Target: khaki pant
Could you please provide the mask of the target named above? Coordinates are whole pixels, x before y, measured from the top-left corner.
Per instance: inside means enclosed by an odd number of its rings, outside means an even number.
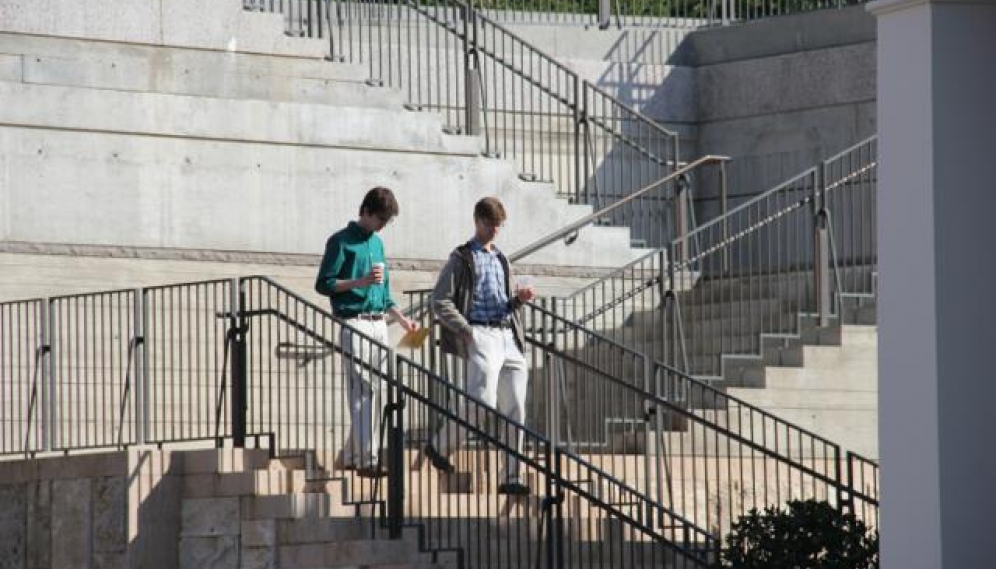
[[[527,363],[515,341],[514,334],[511,329],[480,326],[472,326],[474,343],[468,347],[466,391],[469,395],[480,400],[516,422],[524,423],[526,412],[525,402],[528,384]],[[453,421],[447,421],[436,435],[433,444],[442,455],[448,456],[462,446],[470,433]],[[506,458],[506,481],[520,481],[520,464],[516,457],[509,454]],[[477,425],[478,418],[472,409],[468,412],[467,402],[461,398],[456,411],[457,415],[472,425]],[[513,433],[514,441],[504,441],[521,452],[524,434],[517,429],[501,429],[500,433]]]
[[[349,467],[368,467],[379,462],[380,428],[386,382],[374,370],[386,373],[388,368],[389,351],[370,342],[370,339],[383,345],[388,345],[387,323],[383,320],[373,321],[353,318],[347,320],[340,333],[340,340],[343,351],[342,360],[347,382],[351,423],[349,435],[342,451],[342,465]]]

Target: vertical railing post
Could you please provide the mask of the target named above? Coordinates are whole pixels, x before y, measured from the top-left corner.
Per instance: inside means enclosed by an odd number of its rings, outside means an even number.
[[[838,508],[838,512],[843,512],[848,508],[853,513],[853,507],[848,507],[848,502],[853,493],[848,493],[843,480],[841,460],[842,462],[842,455],[839,445],[833,445],[834,471],[834,477],[836,484]]]
[[[546,409],[548,425],[548,438],[555,449],[560,449],[560,429],[559,418],[560,385],[562,378],[558,377],[554,370],[560,367],[553,359],[553,349],[548,351],[551,355],[549,363],[550,367],[547,384],[547,394]],[[544,303],[552,315],[550,319],[550,337],[548,345],[552,348],[556,347],[557,337],[556,322],[557,310],[555,298],[547,298]]]
[[[390,427],[390,432],[388,440],[388,494],[387,500],[389,537],[393,539],[401,539],[404,513],[404,495],[405,491],[404,476],[406,470],[404,456],[405,438],[403,422],[404,397],[400,386],[402,381],[398,376],[398,355],[391,349],[389,359],[387,376],[388,380],[388,408],[391,412]]]
[[[477,27],[476,14],[470,2],[463,5],[463,34],[465,87],[465,133],[470,136],[477,136],[481,134],[480,118],[481,112],[481,81],[480,70],[476,68],[477,40]]]
[[[551,569],[558,569],[560,566],[562,542],[562,533],[559,526],[560,513],[558,491],[559,493],[560,452],[552,441],[547,441],[545,447],[545,462],[547,466],[545,492],[545,496],[543,500],[542,514],[546,531],[546,568]]]
[[[571,203],[588,203],[581,201],[581,193],[584,182],[582,179],[582,172],[587,173],[586,154],[583,147],[581,130],[584,122],[587,118],[583,107],[583,103],[581,99],[582,93],[579,83],[580,80],[577,74],[572,75],[574,143],[574,159],[573,163],[574,169],[574,185],[575,191]],[[582,170],[582,164],[584,164],[584,169]]]
[[[675,226],[677,247],[673,252],[677,257],[671,259],[672,262],[685,263],[688,258],[688,248],[689,244],[686,240],[688,233],[688,194],[690,186],[690,182],[686,176],[680,175],[677,180],[675,215]]]
[[[645,422],[644,457],[644,479],[649,487],[651,482],[655,482],[657,493],[657,501],[660,505],[664,502],[658,467],[661,449],[658,443],[661,439],[662,431],[661,415],[663,410],[659,406],[656,400],[651,400],[649,405],[644,404],[647,415]],[[659,397],[660,392],[658,383],[655,379],[653,361],[649,355],[643,353],[643,375],[644,393],[652,394]],[[648,504],[646,515],[648,520],[654,519],[652,506]],[[648,487],[646,494],[651,495]],[[651,453],[651,445],[653,449],[653,457]]]
[[[232,400],[230,408],[232,427],[233,447],[238,448],[244,448],[246,436],[247,418],[247,348],[245,338],[248,322],[244,312],[246,298],[239,278],[233,278],[231,286],[230,340],[232,344],[231,355],[231,394]]]
[[[611,23],[611,0],[598,0],[598,29],[603,30],[608,29]]]
[[[42,384],[41,389],[40,417],[42,451],[50,451],[52,447],[52,442],[51,438],[54,431],[54,406],[50,406],[50,402],[54,401],[55,397],[54,388],[54,376],[52,359],[53,355],[52,348],[53,334],[49,300],[45,299],[41,303],[39,316],[41,321],[40,348],[43,352],[40,362],[41,368],[39,376]]]
[[[721,205],[721,215],[723,219],[722,233],[724,246],[722,262],[723,264],[723,274],[729,274],[730,266],[729,228],[728,207],[728,191],[727,160],[722,158],[719,162],[720,193]]]
[[[139,288],[134,290],[133,310],[134,316],[134,348],[135,352],[132,359],[134,392],[135,401],[133,419],[135,427],[135,442],[140,445],[145,443],[147,439],[147,426],[148,416],[146,375],[146,339],[144,303],[144,290]]]
[[[663,298],[665,323],[665,331],[664,340],[665,352],[663,361],[669,365],[676,368],[678,325],[674,308],[675,292],[675,272],[674,247],[672,243],[667,243],[665,247],[665,254],[667,258],[667,289]]]
[[[814,280],[816,292],[815,305],[819,328],[826,327],[829,323],[829,319],[831,312],[831,295],[830,253],[829,232],[826,211],[822,206],[824,177],[822,169],[817,168],[814,173],[813,193],[814,221]]]
[[[57,424],[58,418],[57,412],[58,404],[57,379],[55,359],[58,347],[58,334],[54,324],[55,318],[52,308],[53,299],[45,298],[43,302],[43,319],[48,336],[47,340],[48,350],[48,364],[44,370],[47,381],[45,413],[44,424],[48,425],[48,431],[44,438],[44,451],[50,451],[57,447],[57,439],[59,432]]]

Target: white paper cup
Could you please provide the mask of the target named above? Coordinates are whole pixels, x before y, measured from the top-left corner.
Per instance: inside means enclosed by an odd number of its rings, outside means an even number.
[[[378,279],[377,283],[382,283],[384,279],[383,274],[384,274],[384,270],[386,266],[385,263],[381,262],[375,262],[371,264],[374,269],[379,268],[381,271],[381,275],[380,279]]]
[[[529,275],[520,275],[516,277],[516,290],[523,290],[528,289],[534,287],[535,282],[533,276]]]

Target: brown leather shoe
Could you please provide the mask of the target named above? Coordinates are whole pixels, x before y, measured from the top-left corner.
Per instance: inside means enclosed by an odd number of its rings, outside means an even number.
[[[387,467],[381,464],[375,464],[358,467],[356,469],[357,476],[364,478],[381,478],[387,476],[388,472]]]
[[[448,473],[455,472],[455,468],[448,458],[442,455],[435,447],[429,444],[424,447],[424,455],[429,459],[432,466],[441,471]]]

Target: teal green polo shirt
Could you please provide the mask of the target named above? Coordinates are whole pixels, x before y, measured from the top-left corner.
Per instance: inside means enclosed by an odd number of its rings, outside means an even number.
[[[360,313],[381,313],[397,305],[390,296],[390,282],[382,240],[373,232],[368,232],[354,221],[345,228],[332,235],[327,241],[324,254],[314,288],[321,294],[330,297],[333,312],[336,316],[347,318]],[[343,292],[335,293],[335,285],[340,280],[351,280],[361,278],[371,272],[373,264],[378,262],[385,263],[383,283],[353,289]]]

